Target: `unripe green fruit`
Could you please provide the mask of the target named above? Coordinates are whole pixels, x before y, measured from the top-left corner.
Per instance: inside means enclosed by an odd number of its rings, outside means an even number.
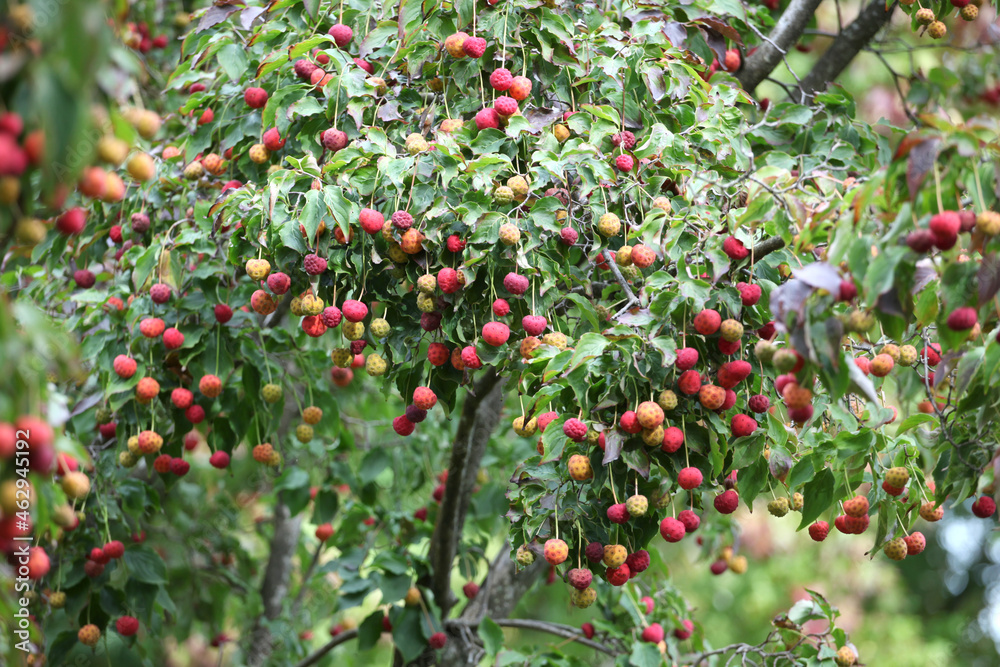
[[[499,186],[494,190],[493,195],[494,202],[501,205],[510,204],[514,199],[514,192],[509,186]]]
[[[535,555],[525,544],[518,547],[516,554],[516,561],[523,566],[531,565],[535,560]]]
[[[390,333],[391,328],[388,322],[382,318],[377,318],[371,321],[370,329],[374,337],[378,339],[383,339]]]
[[[342,328],[344,337],[350,341],[360,340],[364,334],[365,328],[363,323],[359,322],[345,322]]]
[[[790,349],[782,348],[775,351],[772,361],[774,367],[779,371],[783,373],[790,372],[797,362],[797,357]]]
[[[419,277],[416,283],[416,287],[419,292],[429,294],[435,292],[437,285],[437,281],[435,276],[431,274],[426,274]]]
[[[648,500],[645,496],[637,494],[628,498],[626,502],[626,510],[633,516],[643,516],[647,513],[649,504]]]
[[[769,513],[777,517],[784,517],[789,512],[789,504],[788,499],[784,497],[781,497],[769,502],[767,506]]]
[[[373,353],[367,356],[365,366],[368,374],[377,377],[383,375],[386,371],[387,365],[383,358],[378,353]]]
[[[314,438],[314,431],[313,427],[307,424],[301,424],[296,427],[295,435],[297,440],[302,443],[308,443]]]
[[[262,396],[266,403],[273,404],[279,402],[283,396],[283,392],[281,386],[270,383],[264,385],[262,388]]]
[[[661,391],[657,400],[658,405],[665,411],[671,411],[677,407],[678,401],[676,394],[671,389]]]
[[[113,418],[113,412],[108,408],[103,408],[103,407],[96,410],[95,417],[96,423],[100,425],[106,424],[111,422]]]

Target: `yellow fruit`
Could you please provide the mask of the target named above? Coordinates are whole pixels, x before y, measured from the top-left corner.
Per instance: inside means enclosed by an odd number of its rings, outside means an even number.
[[[553,133],[555,137],[560,143],[564,143],[570,136],[570,132],[569,128],[565,125],[561,124],[556,124],[553,129]]]
[[[597,229],[602,236],[609,237],[615,236],[619,233],[621,225],[619,217],[615,214],[610,212],[603,215],[599,218]]]

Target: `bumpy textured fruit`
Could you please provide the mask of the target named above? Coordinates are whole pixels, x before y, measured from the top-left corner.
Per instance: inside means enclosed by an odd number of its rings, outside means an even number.
[[[526,437],[531,437],[537,432],[537,419],[533,417],[525,421],[525,416],[521,416],[514,419],[512,425],[514,430],[519,436]]]
[[[581,454],[577,454],[570,457],[567,464],[569,473],[571,478],[577,481],[585,481],[590,480],[593,476],[593,470],[589,458]]]
[[[703,474],[698,468],[692,467],[686,467],[679,471],[677,478],[678,485],[683,489],[690,490],[700,486],[703,480]]]
[[[887,542],[884,546],[883,550],[887,557],[893,560],[899,561],[904,559],[907,555],[908,551],[907,545],[903,537],[897,537]]]
[[[643,516],[647,513],[649,504],[648,500],[645,496],[638,494],[628,497],[625,504],[626,509],[631,516]]]
[[[947,33],[947,26],[941,21],[933,21],[927,28],[927,34],[933,39],[942,39]]]
[[[314,438],[314,429],[309,424],[301,424],[296,427],[295,434],[297,440],[302,443],[308,443]]]
[[[853,650],[847,646],[839,648],[835,657],[835,661],[838,667],[850,667],[856,663],[856,656]]]
[[[517,562],[523,566],[527,566],[533,563],[535,559],[535,554],[526,545],[522,545],[517,548],[515,559],[516,558]]]
[[[614,213],[609,212],[601,215],[598,221],[597,230],[602,236],[609,237],[615,236],[619,233],[621,226],[620,218]]]
[[[596,591],[592,588],[589,587],[583,590],[573,590],[570,597],[571,603],[578,608],[587,608],[593,604],[596,600]]]
[[[567,574],[567,582],[576,589],[581,591],[589,587],[592,581],[592,574],[589,569],[581,568],[572,568]]]
[[[926,546],[926,538],[920,531],[915,531],[904,538],[907,548],[907,555],[917,555],[923,552]]]
[[[722,407],[726,397],[725,390],[720,387],[713,385],[704,385],[699,388],[698,395],[699,401],[703,407],[709,410],[716,410]]]
[[[670,390],[664,390],[659,394],[657,402],[663,411],[671,411],[677,407],[678,401],[676,394]]]
[[[269,443],[263,443],[254,447],[252,451],[252,455],[255,461],[266,464],[270,462],[271,458],[274,453],[273,446]]]
[[[554,538],[546,541],[544,547],[544,556],[547,562],[553,565],[558,565],[565,561],[568,556],[568,546],[563,540]]]
[[[263,399],[268,403],[273,404],[281,400],[283,393],[280,385],[268,383],[264,385],[261,390]]]
[[[770,514],[777,517],[782,517],[788,514],[790,508],[789,505],[788,499],[784,497],[780,497],[768,502],[767,507]]]
[[[616,544],[611,544],[603,546],[603,551],[602,562],[609,567],[616,568],[624,564],[627,558],[627,551],[624,546]]]
[[[891,486],[897,488],[901,488],[905,487],[909,480],[909,471],[904,467],[894,467],[886,470],[884,480]]]
[[[849,516],[854,517],[858,517],[867,516],[869,509],[869,500],[864,496],[858,495],[843,503],[844,512]]]
[[[680,521],[672,517],[666,517],[661,521],[659,530],[662,538],[668,542],[675,543],[683,539],[686,533],[685,525]]]
[[[741,323],[733,319],[727,319],[721,323],[719,331],[722,339],[728,342],[735,342],[739,341],[743,334],[743,327]]]
[[[492,72],[489,78],[490,85],[496,90],[500,92],[503,92],[509,89],[513,81],[513,76],[509,70],[505,68],[498,68]]]
[[[96,646],[100,640],[101,636],[101,632],[97,626],[92,624],[86,624],[78,632],[78,640],[85,645],[92,648]]]
[[[365,367],[366,371],[370,376],[377,377],[383,376],[387,369],[387,363],[378,353],[372,353],[365,359]]]
[[[711,335],[717,332],[722,324],[722,320],[720,314],[716,311],[712,309],[704,309],[697,314],[693,321],[693,325],[696,331],[701,334],[706,336]]]
[[[810,536],[814,541],[821,542],[825,540],[829,532],[829,524],[825,521],[817,521],[809,526],[808,531]]]

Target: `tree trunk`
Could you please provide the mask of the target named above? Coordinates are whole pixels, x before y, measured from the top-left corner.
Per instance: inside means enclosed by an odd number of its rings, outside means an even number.
[[[274,532],[270,547],[270,555],[261,589],[261,595],[264,608],[264,617],[270,620],[277,618],[283,609],[283,603],[288,591],[290,573],[292,569],[292,560],[299,537],[300,527],[300,516],[292,517],[286,504],[279,499],[274,512]],[[251,667],[259,667],[266,663],[272,651],[272,643],[270,631],[259,623],[255,624],[246,662]]]

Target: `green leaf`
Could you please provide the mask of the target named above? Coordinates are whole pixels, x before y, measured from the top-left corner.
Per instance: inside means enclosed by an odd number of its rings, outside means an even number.
[[[934,422],[937,418],[936,416],[928,414],[918,413],[906,418],[900,425],[896,433],[897,436],[901,435],[911,430],[924,423]]]
[[[427,645],[427,640],[430,633],[425,631],[422,621],[422,613],[419,608],[404,607],[403,612],[393,621],[393,639],[404,661],[409,662],[421,654]]]
[[[749,466],[738,474],[738,491],[740,498],[751,508],[754,500],[763,488],[765,488],[770,472],[767,459],[761,456]]]
[[[645,642],[635,644],[629,658],[629,664],[635,667],[658,667],[663,664],[662,657],[657,646]]]
[[[495,655],[504,647],[504,636],[502,628],[489,617],[485,617],[480,623],[478,629],[478,634],[483,640],[485,649],[488,655]]]
[[[585,360],[600,356],[610,342],[607,338],[600,334],[589,332],[581,336],[575,347],[569,367],[570,369],[574,369]]]
[[[222,47],[218,52],[217,57],[220,65],[226,74],[233,83],[238,83],[247,71],[248,65],[246,57],[242,49],[237,45],[233,43],[229,43]]]
[[[829,468],[825,468],[816,474],[814,478],[803,487],[804,503],[801,520],[798,531],[807,526],[817,519],[820,515],[828,509],[833,502],[835,482],[833,474]]]
[[[358,651],[363,652],[372,648],[381,636],[383,628],[382,623],[384,613],[380,608],[367,617],[358,628]]]
[[[154,584],[167,584],[166,568],[162,559],[158,554],[147,547],[140,546],[127,548],[124,555],[123,560],[131,578],[143,583]]]

